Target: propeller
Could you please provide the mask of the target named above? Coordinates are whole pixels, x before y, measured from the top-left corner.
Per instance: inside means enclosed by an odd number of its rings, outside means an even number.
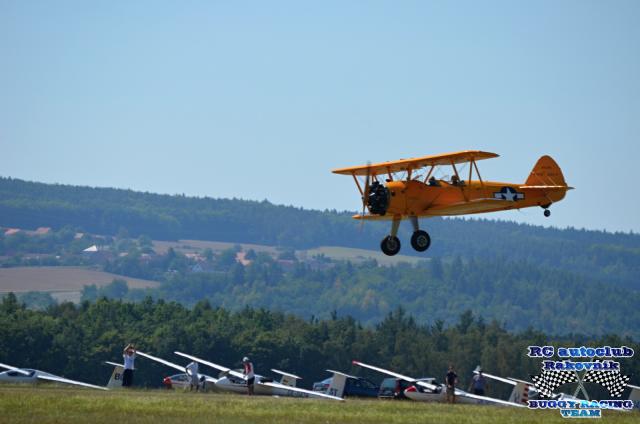
[[[362,231],[364,224],[365,219],[363,219],[369,199],[370,189],[371,169],[370,165],[372,164],[369,160],[367,163],[367,171],[365,180],[365,184],[362,199],[362,212],[361,217],[362,217],[360,225],[360,230]]]

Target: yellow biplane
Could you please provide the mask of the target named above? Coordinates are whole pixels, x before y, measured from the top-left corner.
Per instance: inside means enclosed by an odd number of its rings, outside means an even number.
[[[442,154],[353,167],[334,169],[334,173],[352,176],[362,197],[362,214],[354,215],[354,219],[369,220],[392,220],[391,233],[381,241],[381,251],[390,256],[398,253],[401,246],[397,233],[401,219],[408,218],[414,227],[410,245],[419,252],[427,250],[431,243],[429,234],[419,228],[418,218],[423,217],[459,215],[492,212],[538,206],[543,207],[545,217],[551,216],[548,207],[564,198],[567,191],[573,188],[566,184],[560,168],[550,156],[541,156],[524,184],[483,181],[476,164],[480,160],[498,157],[495,153],[480,151],[462,151],[454,153]],[[450,177],[436,178],[436,173],[441,171],[442,167],[452,167]],[[468,166],[468,171],[462,172],[463,166]]]

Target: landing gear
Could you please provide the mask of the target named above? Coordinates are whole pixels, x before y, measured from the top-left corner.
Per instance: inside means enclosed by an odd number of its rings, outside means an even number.
[[[430,247],[431,241],[429,234],[425,231],[419,229],[419,225],[418,218],[414,216],[410,216],[409,219],[412,225],[413,229],[413,234],[411,238],[411,244],[414,249],[419,252],[424,252]]]
[[[400,251],[401,245],[400,241],[397,236],[399,226],[401,217],[393,218],[392,224],[391,233],[381,241],[381,248],[382,252],[389,256],[395,255]],[[414,249],[419,252],[424,252],[430,247],[431,241],[429,234],[425,231],[419,229],[418,220],[416,216],[410,216],[409,219],[413,227],[414,232],[411,238],[411,244]]]
[[[421,230],[419,230],[414,232],[411,238],[411,244],[414,249],[419,252],[426,251],[430,246],[431,241],[428,232]]]
[[[545,209],[544,211],[544,215],[545,217],[549,217],[551,215],[551,211],[549,209]]]
[[[391,233],[381,241],[381,249],[383,253],[389,256],[396,255],[400,250],[401,245],[400,241],[397,236],[399,226],[401,219],[400,217],[394,217],[392,222]]]
[[[382,240],[381,245],[381,249],[383,253],[389,256],[394,256],[400,251],[401,245],[399,238],[395,236],[389,235]]]

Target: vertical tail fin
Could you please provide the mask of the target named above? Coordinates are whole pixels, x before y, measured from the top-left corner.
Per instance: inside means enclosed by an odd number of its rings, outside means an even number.
[[[122,386],[122,377],[124,369],[123,365],[112,362],[107,361],[106,364],[114,366],[114,369],[108,382],[106,387],[110,389],[121,388]]]
[[[302,378],[299,376],[275,369],[271,369],[273,372],[281,375],[281,378],[280,383],[287,386],[296,387],[297,380]]]
[[[549,156],[546,155],[539,158],[526,181],[524,185],[531,186],[565,186],[567,185],[561,170],[557,163]]]
[[[331,383],[327,391],[327,394],[338,397],[343,398],[344,392],[346,385],[347,378],[351,377],[352,378],[356,378],[338,371],[330,370],[326,370],[329,372],[334,374],[332,378]]]
[[[529,396],[529,385],[523,382],[518,381],[514,388],[508,400],[511,402],[520,404],[520,403],[524,404],[528,404]]]

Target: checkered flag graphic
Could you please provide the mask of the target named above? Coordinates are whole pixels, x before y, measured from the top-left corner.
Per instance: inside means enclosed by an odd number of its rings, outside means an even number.
[[[542,374],[535,376],[531,376],[535,386],[541,394],[547,397],[551,397],[556,388],[565,384],[578,381],[576,373],[574,371],[556,370],[543,370]]]
[[[620,370],[597,370],[593,369],[586,372],[583,377],[583,382],[591,382],[599,384],[607,389],[612,397],[621,397],[631,376],[623,375],[621,374]],[[601,362],[599,359],[594,362]]]

